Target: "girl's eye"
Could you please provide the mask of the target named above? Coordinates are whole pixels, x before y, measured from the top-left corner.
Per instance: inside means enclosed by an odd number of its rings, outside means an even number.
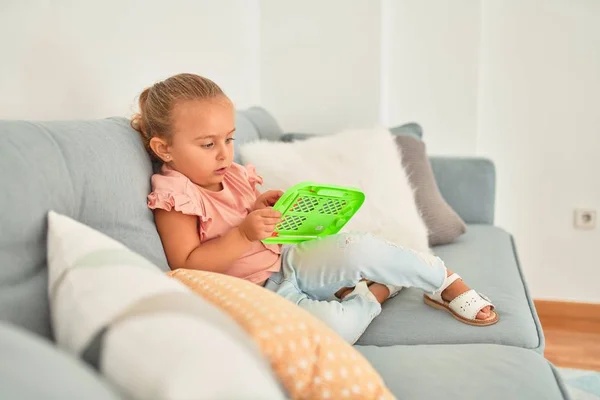
[[[227,138],[226,141],[227,144],[231,143],[236,139],[232,138]]]
[[[214,145],[214,143],[211,143],[207,144],[201,145],[202,148],[209,149],[213,147]]]

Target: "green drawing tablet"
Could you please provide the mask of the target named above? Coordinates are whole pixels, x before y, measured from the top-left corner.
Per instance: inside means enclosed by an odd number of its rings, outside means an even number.
[[[303,182],[288,189],[272,208],[282,213],[282,222],[277,225],[272,236],[262,241],[268,244],[294,244],[338,233],[361,207],[365,198],[365,194],[356,188],[319,184],[312,182]]]

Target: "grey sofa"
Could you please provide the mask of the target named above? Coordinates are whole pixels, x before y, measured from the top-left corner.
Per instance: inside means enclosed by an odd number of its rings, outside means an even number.
[[[103,378],[81,361],[53,346],[47,298],[45,242],[46,214],[49,209],[68,215],[122,242],[164,269],[168,269],[151,214],[145,204],[152,167],[137,135],[123,117],[92,121],[0,121],[0,349],[0,399],[116,399],[120,397]],[[385,304],[382,312],[360,339],[355,347],[371,361],[395,395],[402,399],[562,399],[568,396],[554,367],[543,358],[544,336],[520,268],[513,240],[510,234],[493,225],[495,168],[488,160],[432,157],[431,161],[443,196],[468,224],[468,232],[452,244],[433,248],[447,264],[494,301],[501,318],[499,324],[484,328],[465,325],[425,305],[419,292],[407,289]],[[237,146],[244,141],[260,139],[280,140],[283,133],[274,119],[263,109],[257,107],[237,112]]]

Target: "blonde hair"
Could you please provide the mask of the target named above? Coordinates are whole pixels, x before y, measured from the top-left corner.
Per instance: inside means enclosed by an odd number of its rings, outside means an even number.
[[[150,140],[154,137],[160,137],[170,141],[173,126],[172,112],[176,104],[182,101],[211,99],[225,95],[219,86],[210,79],[195,74],[181,73],[156,83],[142,92],[139,97],[139,112],[133,116],[130,123],[132,128],[139,132],[142,138],[145,148],[153,158],[159,159],[150,147]]]

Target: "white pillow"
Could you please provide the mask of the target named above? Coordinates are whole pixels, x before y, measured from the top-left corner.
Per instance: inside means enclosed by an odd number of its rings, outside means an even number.
[[[95,365],[105,377],[129,398],[136,399],[281,399],[285,397],[268,364],[251,341],[234,321],[174,279],[167,276],[151,263],[116,241],[80,223],[51,211],[49,215],[48,242],[49,292],[51,318],[55,339],[59,346]]]
[[[359,187],[365,194],[365,202],[359,211],[344,228],[345,232],[353,231],[370,232],[398,245],[429,253],[428,238],[428,231],[415,202],[414,191],[402,166],[401,155],[391,133],[384,128],[348,130],[332,135],[314,137],[306,140],[289,143],[265,141],[252,142],[241,146],[240,150],[242,162],[254,164],[258,174],[264,178],[263,190],[278,189],[285,190],[298,183],[305,181]]]

